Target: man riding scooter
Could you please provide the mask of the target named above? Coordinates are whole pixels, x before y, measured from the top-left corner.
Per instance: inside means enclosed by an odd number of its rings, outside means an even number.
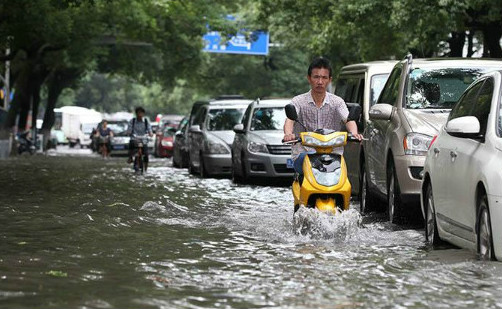
[[[138,107],[135,109],[136,117],[130,120],[127,132],[131,137],[148,135],[149,137],[153,136],[152,128],[149,122],[145,117],[145,109],[142,107]],[[133,156],[135,152],[135,144],[133,139],[131,138],[129,145],[128,163],[133,163]],[[147,143],[144,143],[142,147],[143,158],[144,168],[146,171],[148,164],[148,148]]]
[[[284,142],[296,142],[301,132],[317,132],[322,135],[326,134],[333,138],[338,137],[331,134],[341,130],[344,124],[353,139],[360,141],[364,138],[358,132],[356,122],[349,119],[349,111],[343,99],[333,94],[327,92],[327,88],[332,80],[332,69],[328,60],[321,57],[313,60],[308,69],[308,73],[307,78],[311,88],[309,92],[299,95],[293,98],[291,104],[295,107],[297,119],[286,119],[284,126]],[[309,154],[313,154],[320,151],[314,147],[305,146],[304,142],[297,142],[292,145],[292,154],[293,166],[297,175],[296,183],[301,186],[304,170],[303,171],[305,157]],[[324,147],[322,152],[330,151],[330,153],[335,154],[340,158],[343,153],[343,144],[332,147]],[[328,143],[329,141],[319,142],[320,145]],[[295,201],[295,210],[298,209],[297,201]],[[345,135],[344,144],[348,137]],[[295,192],[295,184],[293,188]],[[318,131],[322,129],[325,131]]]

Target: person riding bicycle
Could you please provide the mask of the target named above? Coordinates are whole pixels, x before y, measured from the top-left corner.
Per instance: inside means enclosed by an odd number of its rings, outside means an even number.
[[[106,154],[103,154],[104,157],[109,157],[111,150],[111,139],[113,136],[113,132],[111,128],[107,127],[107,121],[103,120],[101,124],[96,130],[96,137],[98,137],[98,149],[102,146],[100,145],[106,144]]]
[[[145,109],[142,107],[138,107],[135,109],[136,117],[130,120],[127,131],[127,134],[132,137],[135,136],[149,135],[151,138],[153,135],[152,129],[149,121],[145,117]],[[134,142],[134,139],[131,138],[129,145],[129,153],[127,162],[132,164],[133,160],[132,159],[136,149]],[[144,157],[143,161],[145,165],[145,170],[148,165],[148,148],[147,143],[143,143],[143,149],[142,149]]]

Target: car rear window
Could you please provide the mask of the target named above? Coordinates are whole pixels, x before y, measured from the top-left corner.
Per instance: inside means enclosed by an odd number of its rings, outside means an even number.
[[[256,131],[261,130],[281,130],[284,124],[286,117],[284,110],[284,108],[280,107],[273,107],[261,108],[263,107],[254,109],[253,113],[253,117],[251,123],[251,129]]]
[[[451,109],[457,102],[460,97],[469,85],[488,69],[482,68],[413,68],[408,77],[406,96],[406,107],[412,109]]]
[[[210,131],[217,131],[232,130],[235,125],[241,121],[245,108],[227,108],[223,109],[210,109],[208,114],[207,129]]]

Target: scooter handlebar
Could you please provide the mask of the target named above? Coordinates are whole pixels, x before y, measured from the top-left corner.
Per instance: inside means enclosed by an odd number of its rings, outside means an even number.
[[[347,141],[350,142],[360,142],[358,138],[354,137],[351,133],[347,133]],[[367,138],[362,138],[362,140],[367,140]]]
[[[290,140],[291,141],[286,141],[283,139],[282,138],[282,143],[288,145],[296,144],[297,143],[301,142],[301,140],[299,137],[298,139]]]

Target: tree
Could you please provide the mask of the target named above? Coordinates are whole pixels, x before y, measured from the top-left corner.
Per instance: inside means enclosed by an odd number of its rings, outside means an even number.
[[[258,5],[256,22],[260,23],[274,35],[274,39],[290,46],[302,47],[311,55],[326,55],[332,60],[336,68],[346,64],[380,59],[401,58],[408,52],[421,57],[428,57],[440,55],[461,56],[466,36],[470,41],[469,49],[472,51],[472,41],[475,33],[481,33],[485,52],[484,56],[501,57],[499,41],[502,33],[502,0],[358,0],[313,1],[301,0],[259,0]]]
[[[137,0],[119,0],[98,2],[91,0],[42,0],[36,1],[21,0],[17,1],[1,1],[0,9],[0,36],[3,42],[10,38],[9,44],[13,52],[9,57],[14,60],[13,72],[18,75],[15,82],[16,96],[9,111],[8,128],[12,127],[19,114],[18,128],[24,129],[25,115],[35,101],[42,84],[51,76],[50,83],[62,82],[62,78],[55,78],[61,73],[70,71],[74,74],[62,74],[74,81],[64,80],[64,84],[54,86],[55,93],[52,97],[57,99],[59,90],[74,84],[83,74],[91,69],[96,68],[102,72],[125,75],[144,82],[158,81],[165,85],[173,85],[177,77],[185,74],[199,63],[202,42],[200,38],[205,31],[206,23],[214,19],[220,19],[227,7],[232,7],[232,2],[222,0],[210,3],[204,0],[186,1],[166,0],[147,1]],[[52,106],[48,106],[46,112],[52,112]]]

